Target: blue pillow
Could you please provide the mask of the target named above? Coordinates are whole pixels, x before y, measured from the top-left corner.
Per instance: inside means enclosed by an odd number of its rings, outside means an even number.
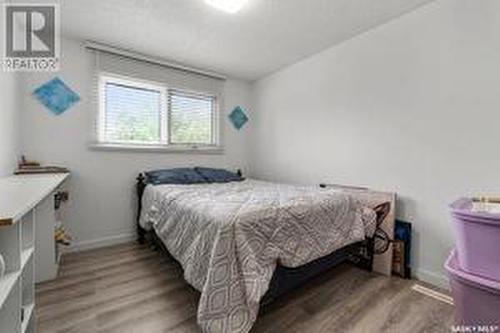
[[[156,170],[150,171],[145,173],[147,181],[147,183],[155,185],[164,184],[191,184],[206,183],[206,180],[198,173],[194,169],[190,168],[176,168],[172,169]]]
[[[200,167],[194,167],[195,171],[199,173],[207,182],[220,183],[230,182],[235,181],[241,181],[245,179],[237,174],[223,169],[219,169]]]

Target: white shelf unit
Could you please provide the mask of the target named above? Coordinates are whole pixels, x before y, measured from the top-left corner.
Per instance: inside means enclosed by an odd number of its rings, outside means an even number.
[[[46,235],[51,235],[50,239],[43,241],[50,241],[49,245],[43,245],[41,250],[48,247],[53,255],[53,262],[55,262],[55,248],[54,233],[55,215],[53,201],[53,197],[68,175],[49,175],[15,176],[0,179],[0,253],[3,257],[6,264],[6,274],[0,278],[0,333],[31,333],[36,331],[35,318],[35,288],[37,257],[44,257],[46,253],[40,253],[37,247],[40,242],[37,234],[37,230],[43,230]],[[57,267],[53,276],[57,275]]]
[[[34,306],[34,263],[33,259],[34,255],[34,215],[32,210],[17,223],[7,227],[3,227],[0,231],[0,252],[4,257],[6,264],[6,274],[0,281],[0,332],[34,332],[34,325],[28,325],[32,318],[31,318]],[[24,316],[21,309],[31,306],[31,311],[24,311]]]
[[[63,190],[64,183],[38,204],[36,212],[37,220],[35,231],[36,234],[35,243],[36,248],[35,257],[36,266],[35,283],[47,281],[54,279],[57,275],[59,267],[58,252],[58,245],[54,240],[54,231],[57,223],[56,214],[54,207],[55,203],[54,197],[57,192]]]
[[[0,310],[0,332],[21,332],[22,326],[20,308],[21,310],[21,296],[20,298],[21,289],[19,275],[17,273],[15,278],[14,283],[9,289],[3,304]]]

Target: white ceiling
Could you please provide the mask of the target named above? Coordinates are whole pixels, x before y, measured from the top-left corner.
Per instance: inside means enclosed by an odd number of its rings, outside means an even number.
[[[60,0],[63,34],[72,38],[93,40],[205,69],[248,80],[254,80],[345,40],[361,32],[378,25],[413,9],[430,0],[250,0],[240,12],[233,15],[218,11],[201,0]]]

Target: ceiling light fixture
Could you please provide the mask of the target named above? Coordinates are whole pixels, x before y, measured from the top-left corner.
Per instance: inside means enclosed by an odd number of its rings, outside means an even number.
[[[205,0],[206,3],[216,8],[225,12],[233,14],[239,11],[244,5],[247,1],[248,0]]]

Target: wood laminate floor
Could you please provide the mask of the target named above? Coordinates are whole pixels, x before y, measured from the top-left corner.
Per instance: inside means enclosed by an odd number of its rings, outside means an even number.
[[[183,281],[181,269],[174,261],[162,254],[135,243],[129,243],[111,247],[64,255],[59,276],[56,280],[37,285],[36,292],[38,332],[117,332],[121,333],[132,332],[148,333],[163,332],[198,332],[196,321],[196,312],[199,295]],[[452,306],[412,290],[413,281],[384,277],[358,269],[346,264],[335,268],[296,291],[285,296],[262,311],[252,332],[449,332],[452,319]]]

